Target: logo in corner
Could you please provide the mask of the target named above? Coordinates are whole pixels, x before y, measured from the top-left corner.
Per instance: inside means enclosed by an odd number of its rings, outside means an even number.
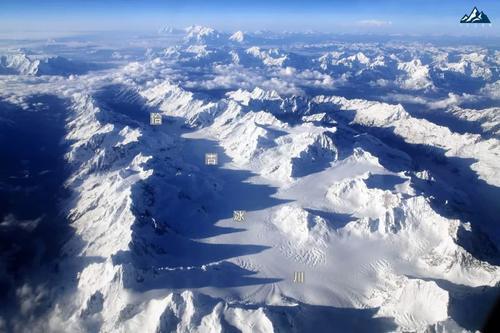
[[[479,11],[475,6],[469,15],[465,14],[460,21],[460,23],[491,23],[490,19],[488,17],[483,11]]]

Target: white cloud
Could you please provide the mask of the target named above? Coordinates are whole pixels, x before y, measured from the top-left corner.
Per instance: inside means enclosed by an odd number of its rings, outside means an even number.
[[[496,82],[486,84],[481,90],[482,93],[491,98],[495,100],[500,100],[500,80],[494,81]]]
[[[190,88],[200,88],[209,90],[216,89],[244,89],[251,90],[258,86],[263,87],[269,90],[274,90],[283,95],[302,95],[304,92],[296,86],[296,80],[295,76],[291,75],[294,71],[290,69],[281,71],[274,73],[261,72],[254,69],[249,69],[240,65],[231,64],[227,65],[220,65],[214,66],[213,71],[214,76],[209,79],[202,79],[198,76],[192,77],[184,82],[185,87]]]
[[[392,25],[392,22],[390,21],[378,20],[372,19],[368,19],[370,20],[362,20],[357,22],[358,25],[368,27],[383,27]]]
[[[425,98],[420,96],[416,96],[407,94],[399,93],[390,93],[383,97],[382,99],[389,102],[396,103],[409,103],[426,105],[429,101]]]
[[[301,89],[297,87],[293,84],[288,82],[286,82],[277,78],[272,78],[269,80],[265,80],[267,81],[262,82],[261,86],[268,90],[274,90],[279,93],[277,94],[284,95],[303,95],[304,93]]]

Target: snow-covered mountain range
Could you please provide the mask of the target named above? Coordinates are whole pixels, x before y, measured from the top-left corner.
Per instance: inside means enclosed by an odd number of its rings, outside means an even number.
[[[7,54],[0,57],[0,75],[4,74],[19,75],[30,75],[34,76],[47,75],[63,75],[82,74],[87,72],[93,67],[83,63],[75,62],[59,56],[49,56],[45,57],[29,56],[24,53],[16,53],[12,54]]]
[[[142,59],[122,62],[109,70],[89,70],[59,56],[38,59],[9,51],[0,60],[0,124],[13,141],[30,135],[16,131],[14,112],[29,118],[31,113],[45,116],[62,131],[65,194],[57,197],[58,216],[72,229],[59,238],[56,252],[50,254],[45,243],[54,242],[54,234],[35,233],[40,258],[18,271],[6,263],[21,256],[21,249],[13,246],[1,251],[0,281],[9,291],[3,296],[8,307],[0,307],[0,331],[27,332],[383,332],[471,332],[479,330],[497,294],[500,277],[500,232],[498,222],[500,185],[499,98],[498,93],[500,50],[475,44],[466,52],[463,47],[392,43],[344,43],[326,35],[319,42],[306,33],[300,43],[290,46],[288,34],[224,33],[208,27],[192,26],[184,30],[164,28],[157,35],[181,35],[177,43],[160,48],[148,47]],[[4,239],[36,230],[44,214],[25,215],[11,202],[0,209],[0,236]],[[22,185],[5,166],[0,184],[2,198],[14,191],[39,191],[45,184]],[[32,166],[19,157],[26,179],[34,178]],[[149,124],[151,111],[163,115],[160,127]],[[205,165],[205,154],[218,153],[218,165]],[[244,221],[234,221],[233,211],[245,211]],[[55,102],[46,96],[56,96],[63,110],[57,116]],[[3,151],[9,151],[7,137],[0,136]],[[298,272],[304,275],[304,282],[295,281]]]

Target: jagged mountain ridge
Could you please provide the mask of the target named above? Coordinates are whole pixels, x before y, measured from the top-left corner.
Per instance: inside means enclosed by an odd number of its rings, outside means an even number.
[[[22,53],[12,54],[0,56],[0,74],[14,74],[40,76],[41,75],[63,75],[82,74],[87,72],[93,66],[72,61],[60,56],[35,58]]]
[[[300,263],[305,263],[309,265],[309,263],[317,263],[312,265],[316,268],[316,265],[324,266],[326,264],[322,258],[325,254],[325,248],[328,249],[328,244],[332,244],[331,241],[334,236],[330,230],[329,232],[330,227],[323,226],[322,236],[316,236],[313,232],[311,240],[307,242],[304,248],[305,252],[301,252],[302,250],[297,249],[296,245],[295,245],[289,241],[297,242],[296,237],[303,237],[304,233],[300,228],[296,229],[294,228],[284,233],[281,231],[272,231],[272,229],[267,232],[270,235],[279,235],[272,238],[272,243],[276,243],[275,237],[282,238],[283,240],[277,243],[283,245],[279,245],[277,249],[277,253],[281,253],[292,260],[292,262],[296,261]],[[450,271],[441,271],[442,267],[447,267],[447,264],[442,263],[442,259],[436,262],[437,258],[441,258],[444,253],[440,252],[439,254],[433,253],[426,255],[419,254],[418,257],[424,257],[428,256],[428,263],[429,267],[434,267],[430,270],[434,270],[437,276],[447,276],[447,278],[456,279],[456,282],[465,283],[473,283],[475,284],[480,283],[485,283],[489,284],[493,282],[495,278],[492,276],[497,275],[499,273],[492,273],[498,271],[492,267],[488,268],[488,266],[483,263],[476,262],[473,260],[465,259],[464,263],[470,262],[472,266],[456,266]],[[397,231],[401,228],[401,224],[409,226],[415,224],[415,222],[404,222],[404,219],[400,221],[401,217],[395,217],[397,216],[401,216],[401,214],[412,216],[414,216],[410,218],[417,219],[416,221],[421,221],[432,220],[435,218],[431,218],[427,219],[422,217],[425,216],[420,213],[415,213],[411,212],[413,208],[411,203],[407,206],[400,206],[399,208],[395,209],[393,214],[398,214],[396,215],[387,215],[387,213],[368,213],[371,215],[368,215],[370,219],[376,219],[374,220],[365,220],[365,218],[361,218],[358,223],[367,223],[367,222],[371,225],[374,223],[379,225],[376,229],[372,226],[367,229],[369,230],[367,235],[370,235],[376,230],[384,235],[388,232],[390,233],[395,232],[395,235],[402,234],[405,234]],[[139,147],[136,143],[136,149],[141,149],[141,153],[134,158],[131,165],[125,169],[118,170],[113,172],[107,176],[111,179],[117,177],[112,175],[117,172],[124,175],[120,176],[129,184],[133,184],[131,182],[132,179],[138,179],[135,181],[139,181],[143,177],[155,177],[148,171],[139,166],[145,162],[148,158],[147,156],[139,157],[144,153],[143,145],[145,145],[144,141]],[[203,107],[197,107],[193,108],[193,105],[197,105],[200,101],[193,100],[189,93],[185,92],[178,91],[174,97],[176,101],[181,101],[180,108],[171,106],[175,106],[175,103],[172,104],[173,100],[168,103],[164,104],[166,107],[178,110],[177,112],[177,116],[180,116],[181,119],[185,119],[186,123],[193,123],[192,119],[197,117],[197,114],[193,114],[194,110],[197,110],[202,113]],[[424,314],[423,317],[419,317],[412,320],[408,321],[408,319],[396,319],[396,322],[403,327],[407,329],[413,329],[424,326],[437,321],[441,321],[447,319],[446,311],[447,301],[444,297],[441,310],[445,313],[435,318],[437,319],[429,319],[432,317],[427,317]],[[109,244],[104,247],[104,245],[109,243],[103,240],[96,242],[91,241],[92,246],[85,250],[86,255],[90,255],[90,254],[102,256],[102,255],[107,256],[111,254],[117,252],[118,248],[113,249],[109,248]],[[204,126],[208,126],[207,129],[212,126],[217,126],[217,124],[227,124],[232,127],[233,126],[237,127],[238,121],[234,120],[230,123],[229,123],[223,119],[227,119],[226,112],[230,112],[231,116],[235,114],[234,106],[230,106],[230,102],[229,104],[223,103],[224,105],[228,105],[228,110],[224,112],[225,111],[219,111],[214,119],[204,123]],[[107,226],[107,231],[100,236],[98,236],[102,234],[86,227],[84,228],[87,229],[88,237],[94,238],[97,236],[101,237],[105,236],[106,238],[111,237],[110,239],[122,239],[121,243],[120,248],[126,251],[129,247],[129,241],[127,241],[131,236],[126,237],[120,236],[116,236],[110,231],[114,228],[109,229],[109,226]],[[134,280],[133,285],[138,285],[152,283],[159,278],[154,278],[154,275],[150,275],[153,271],[158,271],[160,276],[164,275],[166,273],[162,273],[161,274],[162,270],[159,271],[160,267],[149,269],[141,269],[139,274],[141,275],[140,280]],[[341,239],[345,237],[360,237],[353,235],[358,235],[364,229],[360,225],[354,224],[348,224],[343,228],[339,230],[344,231],[338,236]],[[115,158],[111,156],[106,158],[97,157],[102,154],[99,154],[91,159],[95,159],[98,164],[97,169],[104,170],[113,169],[112,165],[116,163],[121,159],[115,161]],[[277,119],[273,119],[272,116],[269,120],[267,115],[263,114],[260,116],[265,118],[255,118],[254,122],[257,121],[259,122],[255,124],[263,124],[261,125],[269,124],[273,124],[273,126],[282,130],[289,130],[286,125],[280,123]],[[240,146],[244,149],[248,149],[243,145],[241,144],[244,142],[253,142],[245,136],[252,133],[245,129],[245,131],[240,133],[227,136],[229,138],[234,137],[238,138],[238,142],[235,146]],[[136,239],[135,242],[136,243],[141,239],[143,239],[139,242],[143,243],[144,250],[148,248],[152,245],[158,241],[152,241],[156,238],[160,236],[156,235],[155,237],[150,236],[138,238],[132,236],[132,239]],[[94,267],[90,270],[85,269],[82,273],[82,281],[85,280],[85,277],[88,277],[89,281],[95,281],[95,277],[103,275],[94,270],[98,267],[94,265]],[[367,299],[357,299],[355,303],[352,304],[355,306],[361,306],[361,304],[365,304],[365,306],[372,306],[375,304],[379,304],[375,300],[368,296],[363,296]],[[124,269],[122,274],[126,274],[126,276],[138,274],[135,267],[130,264],[126,264],[123,269]],[[154,223],[150,222],[146,222],[146,228],[151,228],[152,226],[153,230],[157,230],[156,223],[160,223],[165,224],[167,230],[175,226],[170,223],[166,223],[162,221],[157,221]],[[327,198],[337,198],[348,197],[350,196],[346,193],[341,192],[336,194],[330,190],[328,190]],[[458,248],[458,252],[455,254],[451,251],[449,262],[452,263],[458,258],[463,255],[459,253],[463,253],[467,256],[466,252],[464,252]],[[241,116],[241,123],[247,125],[253,122],[244,118],[245,116],[250,115],[253,111],[243,110],[243,114],[239,116]],[[260,159],[261,158],[254,154],[246,155],[246,151],[240,151],[237,156],[249,156],[249,164],[253,164],[251,162],[252,158]],[[114,218],[112,213],[113,209],[106,214],[107,217],[102,217],[99,219],[101,222],[109,219],[109,221],[119,221]],[[309,297],[301,298],[305,296],[300,296],[300,293],[295,295],[295,297],[303,302],[308,303],[314,301]],[[256,148],[259,149],[266,149],[263,147],[272,147],[273,146],[258,140]],[[83,226],[88,225],[88,222],[83,222],[88,219],[89,222],[96,219],[93,217],[88,217],[84,219],[86,220],[78,219],[82,222],[78,222],[74,226],[81,224],[83,228]],[[115,267],[113,270],[118,268],[123,265],[116,265],[109,262],[104,263],[106,264],[100,264],[100,266],[104,265],[102,269],[105,269],[106,266],[110,267],[108,269],[112,269],[111,267]],[[150,101],[152,101],[153,105],[158,102],[153,102],[158,99],[152,96],[151,92],[145,91],[143,96],[148,96]],[[342,207],[348,207],[347,210],[336,209],[337,212],[350,212],[350,207],[356,207],[358,203],[354,203],[354,206],[352,203]],[[390,294],[385,294],[387,291],[378,290],[378,287],[375,287],[374,292],[378,293],[382,292],[381,296],[377,296],[383,299]],[[175,91],[179,89],[175,86],[163,85],[162,88],[168,91]],[[150,140],[145,138],[146,132],[143,132],[149,130],[147,125],[139,130],[142,132],[141,138],[143,140]],[[395,278],[393,268],[389,268],[390,273],[389,276],[384,277],[384,279],[389,279],[391,280]],[[102,150],[103,153],[103,157],[109,155],[105,152],[109,149],[105,146],[101,146],[102,148],[95,150],[97,152]],[[251,262],[259,263],[266,262],[266,260],[259,260],[254,261],[254,260],[248,262],[244,261],[238,264],[246,263],[243,265],[250,265]],[[214,268],[208,267],[204,269],[210,274],[209,272],[216,267],[222,264],[222,263],[215,262],[211,265],[215,265]],[[254,301],[263,301],[270,296],[265,296],[265,298],[262,298],[265,294],[261,296],[254,296]],[[96,285],[95,282],[88,285],[93,285],[92,290],[101,285],[104,287],[108,283],[101,283]],[[279,154],[275,156],[274,160],[280,160],[284,157],[283,153],[279,153]],[[441,224],[445,229],[446,231],[448,227],[445,225],[450,222],[436,222],[440,220],[438,219],[435,223]],[[135,224],[134,220],[137,221],[131,214],[129,218],[132,224],[131,229],[134,229],[133,225]],[[273,302],[284,302],[282,301],[278,301],[280,296],[279,292],[272,297],[276,300]],[[367,160],[370,163],[375,163],[380,169],[380,165],[372,158]],[[280,215],[274,215],[273,219],[277,218],[276,223],[284,223],[280,221]],[[112,297],[113,307],[117,307],[117,302],[116,297]],[[388,199],[383,196],[382,195],[383,200],[391,200],[388,202],[397,202],[398,199]],[[162,166],[161,172],[164,173],[169,174],[170,172]],[[270,128],[264,130],[265,132],[259,135],[269,136],[270,135],[265,133],[272,129]],[[420,202],[419,205],[429,205],[425,204],[425,200],[421,199],[416,198],[417,201],[421,200],[421,204]],[[103,293],[105,299],[111,296],[108,291]],[[124,170],[128,170],[129,168],[131,172],[134,168],[136,171],[129,175],[129,171],[123,174]],[[117,200],[113,199],[114,204],[117,207],[121,206]],[[101,179],[100,183],[105,184],[109,188],[109,181],[102,181]],[[374,203],[374,200],[371,198],[367,198],[364,202],[370,202]],[[163,252],[162,250],[153,256],[157,256],[161,257]],[[166,94],[165,90],[162,90],[159,96],[165,96]],[[173,143],[168,137],[165,137],[170,146]],[[112,317],[111,317],[103,321],[106,322],[113,322]],[[98,206],[92,205],[94,207],[94,210],[104,204],[102,203],[96,205]],[[314,251],[319,251],[318,253],[313,255],[313,257],[310,257],[311,250],[314,254]],[[148,251],[140,256],[148,255],[148,257],[153,254],[146,254],[151,250],[146,250]],[[110,197],[114,198],[117,196],[108,194],[104,197]],[[194,270],[201,269],[194,266],[188,269]],[[154,137],[157,145],[158,143],[158,137],[156,134]],[[359,163],[357,157],[353,162],[357,165]],[[427,206],[429,208],[424,208],[425,210],[433,212],[431,208]],[[165,109],[166,115],[170,114],[169,109]],[[94,184],[92,191],[96,191],[99,187],[95,187]],[[388,198],[395,195],[389,193],[383,195],[388,195]],[[124,230],[123,226],[115,230],[118,231]],[[292,290],[287,291],[293,295],[296,291]],[[401,313],[402,318],[406,318],[407,314]],[[83,292],[86,288],[82,283],[81,287]],[[193,192],[189,193],[188,191],[187,195],[191,197],[194,193]],[[380,266],[387,270],[387,263],[382,266]],[[411,193],[411,190],[407,189],[406,188],[405,193]],[[381,228],[380,225],[381,223],[385,224],[387,226]],[[483,279],[487,279],[483,282],[479,282],[480,277]],[[173,173],[175,169],[173,165],[170,167]],[[126,141],[132,142],[133,145],[133,139],[127,139]],[[439,249],[439,246],[434,246],[430,248]],[[323,245],[311,245],[318,242]],[[398,309],[399,309],[399,306],[395,305],[390,305]],[[122,217],[120,220],[123,222],[124,215],[121,213]],[[387,300],[388,304],[392,304],[393,301]],[[124,129],[119,131],[121,133],[126,133]],[[411,240],[412,237],[413,236],[404,236]],[[340,297],[348,297],[345,299],[351,299],[348,295]],[[396,318],[399,318],[400,314],[395,314]],[[78,204],[77,207],[81,207],[83,208],[82,204]],[[405,232],[411,233],[412,228]],[[107,315],[116,316],[117,314],[113,315],[111,312]],[[154,89],[152,90],[159,94],[159,91]],[[452,237],[449,239],[453,239],[453,233],[448,237]],[[416,248],[420,248],[422,245],[416,245]],[[133,256],[137,255],[132,251],[131,255]],[[377,273],[379,268],[373,268]],[[387,312],[381,311],[381,315],[383,315]],[[175,326],[182,331],[181,326]],[[181,165],[185,165],[185,163],[177,162]],[[443,294],[445,292],[441,290],[439,293]],[[454,273],[457,268],[459,273]],[[122,288],[129,283],[123,282],[126,284],[120,288]],[[124,135],[124,139],[130,135]],[[169,253],[168,249],[165,249],[166,253]],[[438,288],[435,286],[433,287],[429,286],[429,288]],[[90,293],[88,297],[90,297],[90,295],[94,295],[94,293]],[[111,305],[111,303],[107,303],[109,308]],[[313,277],[309,277],[308,279],[313,280]],[[127,201],[126,196],[122,198]],[[127,321],[125,321],[124,324],[128,325]],[[262,128],[263,127],[256,127],[255,129]],[[96,214],[90,212],[86,214]],[[404,247],[408,249],[408,244]],[[103,253],[102,249],[107,249]],[[220,116],[221,121],[217,120]],[[384,203],[380,204],[383,208]],[[408,311],[417,311],[415,310],[405,310]],[[391,203],[388,205],[393,205],[395,203]],[[381,206],[375,205],[376,208]],[[361,214],[360,217],[364,215],[361,213],[357,214]],[[317,250],[312,250],[317,248],[315,247],[318,246]],[[242,266],[245,267],[253,267],[251,266]],[[138,137],[138,135],[134,135],[134,137]],[[161,243],[157,243],[156,247]],[[161,146],[166,147],[165,144]],[[283,209],[288,206],[285,205]],[[110,287],[107,285],[106,289]],[[215,292],[214,296],[218,294]],[[131,322],[135,321],[134,318]],[[205,104],[202,101],[201,104]],[[104,144],[107,141],[103,141]],[[276,164],[282,164],[281,162]],[[265,175],[265,172],[261,174]],[[135,173],[138,176],[134,176]],[[92,198],[90,202],[93,202]],[[136,206],[139,203],[135,203]],[[140,232],[144,234],[144,231]],[[372,272],[369,269],[368,272]],[[441,275],[445,273],[447,275]],[[124,303],[123,306],[127,306]],[[125,146],[130,145],[129,143]],[[455,275],[456,277],[451,278]],[[110,138],[114,136],[113,134]],[[151,144],[146,144],[148,146]],[[194,168],[193,171],[196,172]],[[297,216],[296,213],[293,214]],[[435,214],[434,212],[430,214]],[[318,239],[317,237],[322,237]],[[113,241],[112,243],[117,243]],[[309,242],[314,242],[310,244]],[[420,283],[425,283],[424,281]],[[106,301],[110,302],[111,300]],[[115,124],[113,127],[117,125]],[[123,178],[124,176],[127,178]],[[256,120],[261,119],[263,120]],[[207,125],[212,124],[214,125]],[[134,208],[137,209],[138,207]],[[274,233],[279,232],[276,234]],[[388,236],[381,236],[386,237]],[[150,138],[153,139],[153,137]],[[273,149],[269,148],[267,149]],[[130,155],[133,156],[133,154]],[[387,207],[393,207],[389,206]],[[144,227],[141,228],[144,229]],[[462,261],[462,259],[459,260]],[[219,268],[224,269],[225,268]],[[489,274],[495,274],[493,275]],[[218,296],[221,297],[221,295]],[[424,299],[421,300],[424,301]],[[161,268],[162,269],[166,268]]]

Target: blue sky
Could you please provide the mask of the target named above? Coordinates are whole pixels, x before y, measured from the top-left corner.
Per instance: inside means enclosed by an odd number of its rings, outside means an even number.
[[[276,30],[319,30],[331,32],[350,33],[451,34],[489,34],[500,35],[500,29],[496,22],[500,17],[500,0],[479,0],[475,1],[459,0],[394,0],[302,1],[292,0],[282,1],[272,0],[234,1],[218,0],[183,0],[179,1],[157,0],[0,0],[0,32],[33,31],[89,31],[112,30],[141,31],[154,30],[166,25],[182,27],[192,24],[202,24],[229,31],[238,29],[251,30],[265,29]],[[470,12],[474,5],[485,12],[493,22],[490,27],[465,27],[457,22],[464,14]]]

